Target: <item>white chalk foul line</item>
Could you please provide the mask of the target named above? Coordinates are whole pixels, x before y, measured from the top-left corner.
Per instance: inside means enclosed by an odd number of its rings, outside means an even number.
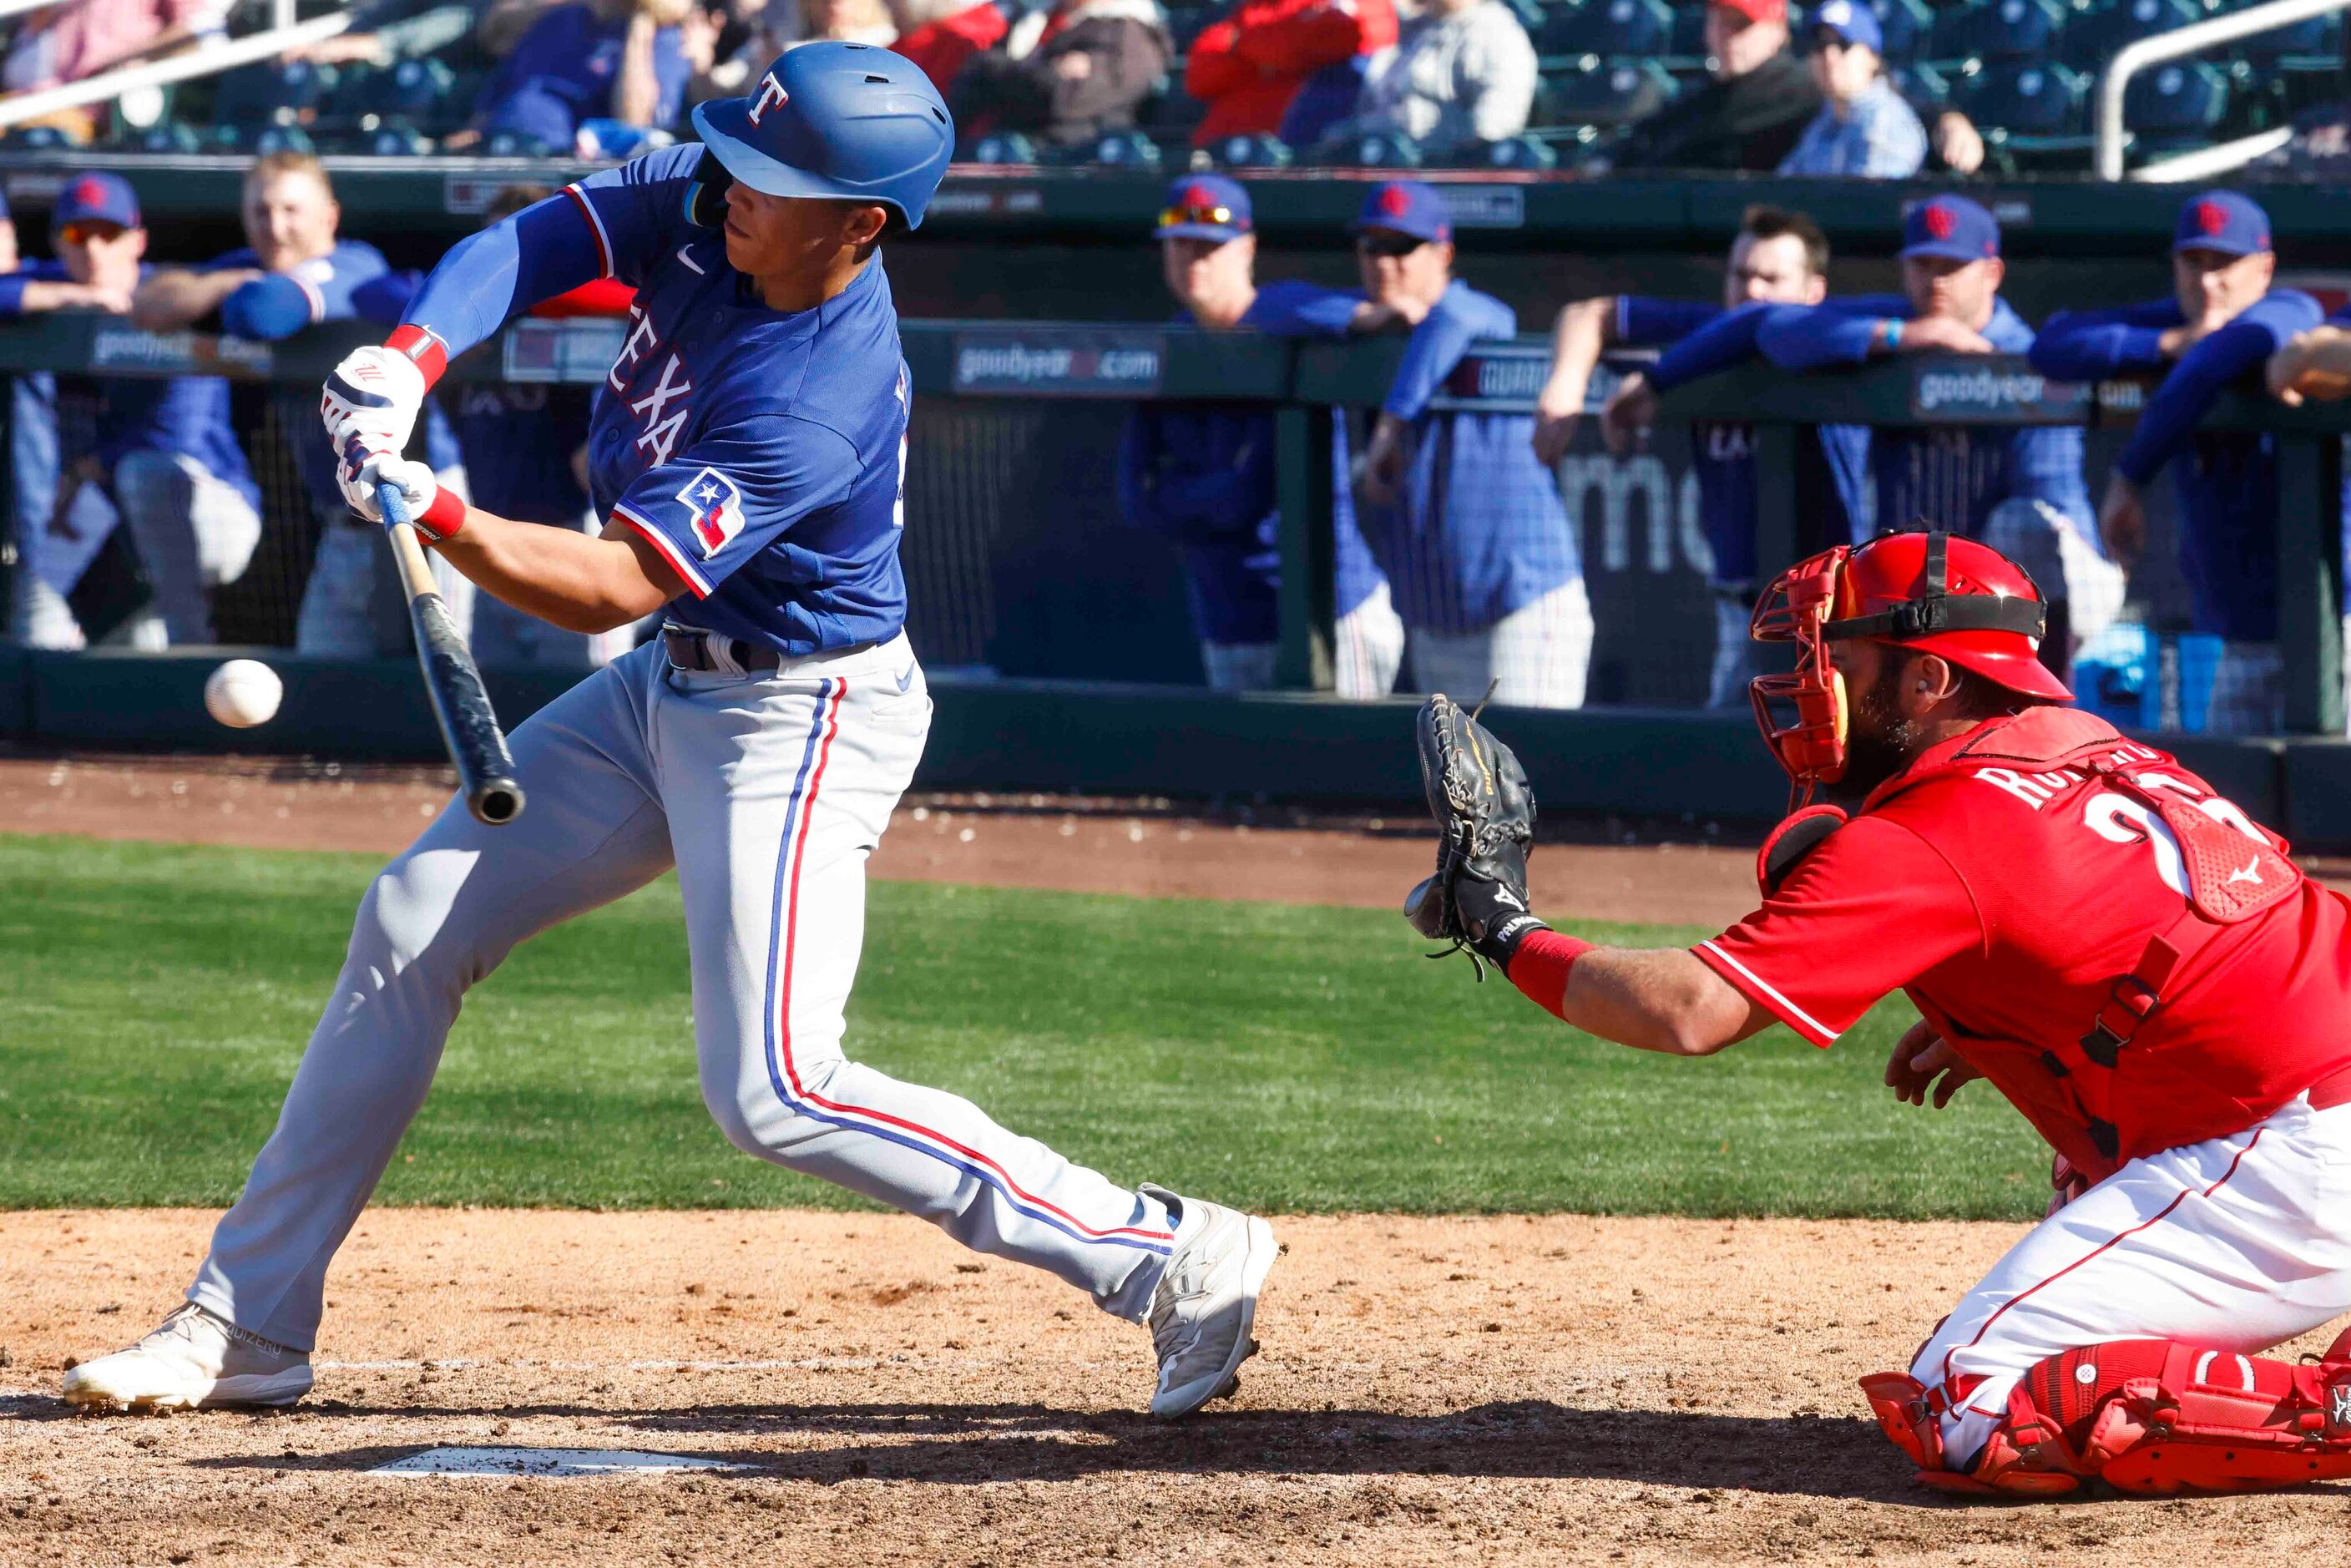
[[[440,1447],[417,1453],[366,1471],[369,1475],[400,1477],[449,1476],[563,1478],[670,1474],[684,1471],[739,1471],[750,1467],[716,1459],[632,1450],[500,1447]]]

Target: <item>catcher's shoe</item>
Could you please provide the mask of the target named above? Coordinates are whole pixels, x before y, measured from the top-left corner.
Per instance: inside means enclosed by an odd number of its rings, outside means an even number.
[[[1179,1208],[1175,1247],[1154,1297],[1148,1316],[1158,1360],[1158,1379],[1150,1412],[1163,1417],[1182,1416],[1238,1388],[1237,1368],[1259,1348],[1251,1336],[1256,1303],[1279,1248],[1268,1222],[1203,1200],[1184,1198],[1147,1185],[1143,1189]]]
[[[308,1354],[278,1345],[231,1324],[193,1302],[172,1312],[157,1329],[129,1349],[74,1367],[65,1375],[63,1396],[71,1405],[105,1409],[196,1409],[236,1406],[289,1406],[311,1390],[314,1379]]]

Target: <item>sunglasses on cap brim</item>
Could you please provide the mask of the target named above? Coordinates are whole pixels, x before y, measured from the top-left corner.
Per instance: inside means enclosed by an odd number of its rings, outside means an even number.
[[[1208,225],[1246,229],[1246,220],[1238,222],[1231,207],[1220,205],[1173,206],[1163,209],[1158,215],[1158,227],[1165,228],[1184,225]]]
[[[1358,235],[1355,242],[1357,250],[1375,256],[1391,258],[1402,258],[1430,242],[1413,235],[1387,230],[1371,230]]]
[[[103,242],[114,239],[128,232],[130,226],[110,220],[92,219],[73,221],[61,225],[56,231],[56,239],[64,244],[79,244],[94,241]]]

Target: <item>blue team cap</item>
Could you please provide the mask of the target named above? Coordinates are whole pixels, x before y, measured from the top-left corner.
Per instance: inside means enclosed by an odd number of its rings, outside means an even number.
[[[2000,230],[1997,221],[1986,208],[1967,197],[1949,193],[1937,195],[1912,207],[1904,219],[1902,257],[1936,256],[1963,261],[1973,261],[2000,256]]]
[[[106,222],[129,229],[142,226],[137,195],[129,183],[120,175],[105,172],[88,172],[70,180],[58,195],[52,214],[52,228],[60,228],[77,222]]]
[[[1884,44],[1882,27],[1873,9],[1862,0],[1826,0],[1812,13],[1809,25],[1813,31],[1827,30],[1847,45],[1858,45],[1882,55]]]
[[[1360,234],[1374,229],[1402,234],[1426,242],[1442,243],[1450,241],[1452,229],[1449,213],[1437,190],[1416,180],[1384,183],[1370,193],[1356,221],[1351,225],[1350,233]]]
[[[231,336],[273,341],[288,338],[320,319],[324,299],[295,277],[274,272],[242,285],[222,300],[219,310],[223,330]]]
[[[910,228],[918,227],[955,147],[953,119],[926,73],[903,56],[872,46],[828,40],[802,45],[777,57],[745,97],[709,100],[694,109],[692,121],[708,151],[729,176],[752,189],[775,196],[872,202],[896,209]]]
[[[1247,191],[1238,181],[1217,174],[1199,174],[1182,177],[1171,185],[1155,232],[1158,239],[1200,239],[1222,243],[1253,231],[1252,207]]]
[[[2173,253],[2192,249],[2210,250],[2240,256],[2273,250],[2271,225],[2267,214],[2256,202],[2239,193],[2223,190],[2200,194],[2183,205],[2177,225]]]

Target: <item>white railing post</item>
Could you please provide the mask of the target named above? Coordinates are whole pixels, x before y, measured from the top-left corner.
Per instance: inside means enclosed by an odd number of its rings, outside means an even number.
[[[126,91],[215,74],[339,35],[351,26],[352,14],[347,11],[135,65],[128,66],[73,83],[0,98],[0,130],[36,120],[59,110],[115,99]]]
[[[2143,68],[2248,37],[2351,7],[2351,0],[2273,0],[2265,4],[2204,20],[2136,41],[2116,52],[2099,82],[2095,128],[2095,167],[2099,178],[2114,181],[2123,178],[2125,135],[2122,109],[2128,79]]]

